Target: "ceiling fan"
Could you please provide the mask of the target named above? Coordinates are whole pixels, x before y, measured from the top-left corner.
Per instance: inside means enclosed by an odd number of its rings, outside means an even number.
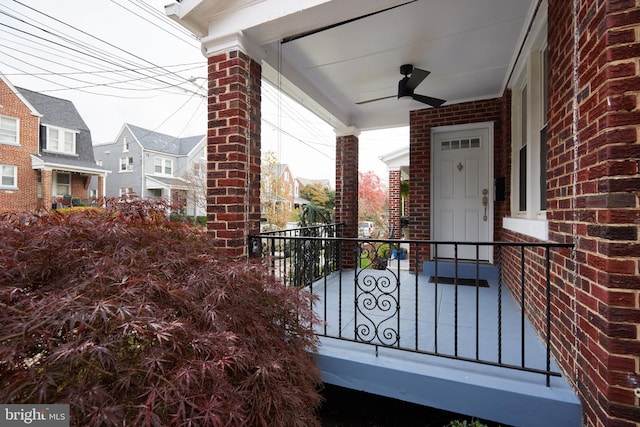
[[[430,72],[419,68],[415,68],[410,64],[405,64],[400,67],[400,73],[405,76],[399,81],[397,98],[409,97],[420,102],[424,103],[433,107],[439,107],[446,101],[444,100],[414,93],[415,88],[430,74]],[[358,102],[356,104],[360,105],[381,100],[397,97],[394,95],[390,96],[379,98]]]

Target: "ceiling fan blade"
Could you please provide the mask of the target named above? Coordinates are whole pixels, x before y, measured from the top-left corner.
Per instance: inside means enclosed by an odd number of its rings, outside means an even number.
[[[415,90],[415,88],[431,73],[428,71],[416,68],[413,68],[411,75],[406,85],[406,88],[411,91]]]
[[[440,99],[436,98],[417,94],[414,94],[412,98],[418,101],[429,105],[434,107],[438,107],[447,101]]]
[[[357,102],[355,103],[358,105],[360,105],[378,101],[387,99],[396,98],[396,95],[393,95],[389,96],[378,98],[368,100]]]

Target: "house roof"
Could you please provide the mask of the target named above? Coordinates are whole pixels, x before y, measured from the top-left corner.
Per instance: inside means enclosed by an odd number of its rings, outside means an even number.
[[[16,87],[16,89],[23,98],[27,100],[31,107],[35,109],[40,116],[41,125],[58,127],[76,131],[76,152],[77,156],[40,150],[40,153],[32,155],[32,167],[38,169],[47,168],[86,173],[103,173],[109,170],[96,165],[90,131],[74,105],[71,101]]]
[[[132,134],[144,149],[164,153],[178,156],[183,155],[188,155],[205,137],[205,135],[192,136],[188,137],[176,137],[146,129],[130,124],[126,124]]]
[[[188,188],[189,183],[185,180],[181,178],[171,177],[162,177],[151,175],[146,175],[147,183],[147,188],[151,189],[158,188],[186,189]]]
[[[90,132],[79,113],[71,101],[54,97],[22,88],[16,88],[41,115],[41,124],[61,127],[73,130]]]

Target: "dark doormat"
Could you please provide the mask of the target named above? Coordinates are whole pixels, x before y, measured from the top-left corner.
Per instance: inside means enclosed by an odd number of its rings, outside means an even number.
[[[457,279],[458,285],[469,286],[476,286],[476,279],[459,278]],[[439,276],[437,282],[439,284],[444,284],[455,285],[455,278],[451,277],[445,277]],[[489,287],[487,280],[483,279],[478,279],[478,287]],[[429,276],[429,283],[436,283],[436,276]]]

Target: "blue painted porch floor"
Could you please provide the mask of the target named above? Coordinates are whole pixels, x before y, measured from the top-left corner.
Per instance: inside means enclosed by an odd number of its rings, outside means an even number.
[[[520,310],[505,287],[499,299],[498,281],[489,279],[490,288],[457,286],[457,311],[455,286],[429,283],[429,275],[416,275],[403,270],[388,271],[367,270],[359,273],[358,282],[385,287],[390,278],[388,290],[394,290],[398,273],[400,285],[395,299],[378,295],[378,304],[363,313],[355,310],[354,271],[343,271],[314,284],[310,289],[319,297],[314,309],[326,323],[316,327],[322,341],[316,357],[326,383],[380,395],[510,425],[525,426],[581,426],[581,409],[579,400],[563,377],[551,377],[550,387],[546,386],[546,375],[453,359],[445,356],[455,356],[498,363],[498,330],[502,330],[501,363],[522,365],[522,319]],[[535,369],[546,369],[546,354],[544,345],[526,319],[524,325],[524,355],[526,366]],[[359,336],[374,343],[393,342],[398,338],[399,347],[439,355],[426,354],[350,341],[356,337],[356,321]],[[498,299],[502,301],[500,322],[498,314]],[[552,360],[551,371],[560,372]],[[389,310],[381,301],[391,302]],[[396,301],[400,303],[396,314]],[[367,308],[366,302],[359,307]],[[377,335],[374,324],[378,324]]]

